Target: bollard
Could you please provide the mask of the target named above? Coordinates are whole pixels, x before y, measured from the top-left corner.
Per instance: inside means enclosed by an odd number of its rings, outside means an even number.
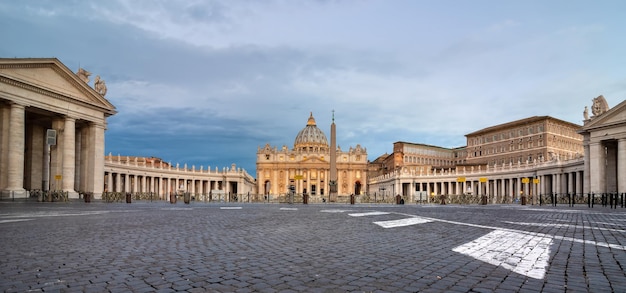
[[[572,198],[570,193],[567,194],[568,198],[568,206],[571,207],[572,207]]]
[[[303,204],[308,204],[308,195],[309,194],[305,193],[303,195]]]
[[[183,197],[185,205],[186,204],[190,204],[190,194],[189,192],[185,192]]]
[[[132,196],[131,193],[126,193],[126,203],[130,204],[132,200]]]
[[[445,195],[441,194],[443,195],[440,195],[441,205],[446,205],[445,199]]]
[[[175,204],[176,202],[176,194],[172,193],[170,193],[170,202],[171,204]]]
[[[350,204],[353,205],[355,204],[355,198],[354,194],[351,194],[350,197]]]
[[[521,196],[521,205],[526,205],[526,196]]]
[[[591,206],[592,208],[596,200],[596,195],[597,194],[593,193],[591,195]]]
[[[86,193],[83,195],[84,199],[85,204],[86,203],[90,203],[91,201],[91,195],[88,191],[88,193]]]
[[[487,199],[488,199],[486,195],[483,195],[481,198],[481,205],[487,205]]]

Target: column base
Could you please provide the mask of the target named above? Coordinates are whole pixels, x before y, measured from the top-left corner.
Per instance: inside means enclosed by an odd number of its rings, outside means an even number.
[[[94,191],[92,198],[92,200],[95,199],[102,200],[103,193],[95,193]]]
[[[19,189],[13,190],[5,189],[0,192],[0,199],[5,199],[24,198],[28,198],[30,195],[28,191],[24,189]]]
[[[65,190],[63,191],[68,193],[68,199],[78,199],[80,197],[78,192],[77,192],[73,190]]]

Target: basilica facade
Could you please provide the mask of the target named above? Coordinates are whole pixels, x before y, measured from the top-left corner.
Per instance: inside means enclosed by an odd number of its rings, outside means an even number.
[[[289,148],[285,145],[279,148],[268,144],[258,148],[256,161],[257,171],[257,184],[258,192],[267,198],[273,196],[283,196],[291,193],[309,195],[311,201],[335,201],[339,198],[348,196],[352,194],[357,195],[364,194],[367,181],[367,170],[368,162],[366,149],[358,145],[345,151],[338,147],[334,148],[336,135],[334,128],[334,120],[331,126],[331,140],[330,144],[325,133],[318,127],[312,113],[311,113],[304,128],[295,137],[293,148]]]

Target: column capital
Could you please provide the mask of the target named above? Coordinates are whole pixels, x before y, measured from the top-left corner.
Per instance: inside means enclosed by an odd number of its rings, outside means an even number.
[[[107,127],[106,123],[93,121],[90,121],[89,124],[92,127],[106,130],[107,128]]]
[[[15,101],[12,101],[12,100],[7,102],[11,107],[20,107],[24,108],[27,106],[23,104]]]

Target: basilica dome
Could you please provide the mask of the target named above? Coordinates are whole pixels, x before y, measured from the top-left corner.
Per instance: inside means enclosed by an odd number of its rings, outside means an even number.
[[[306,127],[300,131],[296,137],[294,144],[294,149],[298,150],[307,151],[325,151],[329,149],[329,144],[326,136],[323,131],[316,126],[316,122],[311,113],[307,123]]]

